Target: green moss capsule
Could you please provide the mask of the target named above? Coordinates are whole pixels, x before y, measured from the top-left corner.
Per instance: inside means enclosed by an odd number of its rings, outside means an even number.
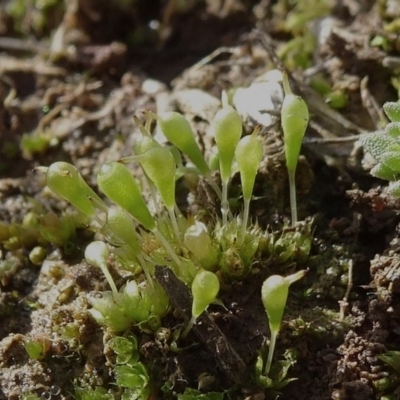
[[[167,209],[173,209],[175,204],[175,177],[176,167],[174,159],[169,149],[158,145],[159,146],[154,146],[145,152],[139,155],[138,159],[142,167],[146,174],[155,185],[159,193],[161,198]]]
[[[242,134],[242,122],[240,117],[236,110],[228,104],[227,94],[223,91],[222,99],[223,107],[215,116],[211,125],[211,130],[218,148],[219,166],[222,183],[221,207],[223,224],[227,224],[227,218],[229,213],[228,192],[228,186],[232,172],[232,166],[236,147]]]
[[[301,97],[293,94],[290,88],[288,79],[286,73],[283,76],[283,83],[285,95],[281,111],[281,124],[284,135],[284,141],[286,160],[286,164],[289,171],[295,171],[297,164],[300,152],[303,136],[304,136],[309,119],[309,113],[307,105]]]
[[[218,149],[221,178],[223,181],[227,181],[231,178],[232,165],[236,147],[242,134],[242,122],[240,117],[236,110],[227,104],[226,94],[224,92],[223,99],[224,107],[216,114],[212,122],[211,127]]]
[[[216,298],[218,294],[220,287],[219,280],[217,276],[212,272],[201,269],[194,278],[192,282],[191,288],[193,300],[192,305],[192,316],[187,326],[182,334],[182,337],[185,337],[192,327],[196,320],[207,308]]]
[[[82,213],[89,217],[94,215],[95,210],[93,202],[93,199],[100,204],[104,204],[102,201],[97,195],[86,183],[74,165],[65,162],[56,162],[47,167],[40,167],[37,169],[46,173],[46,185],[55,193],[69,202]]]
[[[117,162],[110,162],[102,166],[97,176],[97,182],[100,190],[111,200],[129,213],[146,228],[151,231],[155,230],[156,226],[155,222],[148,208],[141,195],[141,192],[137,184],[128,168],[122,164]]]
[[[251,135],[243,137],[238,144],[235,151],[235,158],[239,168],[241,179],[244,204],[244,210],[241,231],[239,240],[241,244],[244,239],[245,231],[247,227],[249,212],[249,206],[253,191],[255,179],[263,154],[263,150],[262,145],[257,136],[259,129],[258,127]]]
[[[192,316],[196,318],[201,315],[209,305],[215,300],[220,288],[219,280],[217,276],[212,272],[201,269],[196,275],[192,283],[191,289],[193,298],[192,311]]]
[[[156,117],[160,125],[161,129],[168,141],[177,147],[181,151],[186,154],[193,163],[204,176],[209,176],[211,172],[197,143],[192,129],[189,122],[187,120],[183,115],[177,112],[165,112]]]
[[[261,295],[262,301],[268,317],[271,334],[271,338],[268,356],[265,370],[265,374],[267,377],[272,363],[272,359],[276,342],[277,336],[279,332],[284,310],[288,296],[289,286],[296,281],[302,278],[306,274],[307,270],[301,270],[296,273],[286,277],[275,275],[271,276],[265,280],[262,286]]]
[[[290,197],[292,224],[293,226],[297,221],[297,205],[295,181],[295,174],[301,147],[303,136],[304,136],[309,119],[309,113],[308,108],[304,100],[299,96],[294,95],[290,88],[288,78],[286,72],[283,75],[283,84],[285,95],[281,111],[281,123],[284,136],[284,146],[285,150],[286,164],[288,171],[289,181]]]

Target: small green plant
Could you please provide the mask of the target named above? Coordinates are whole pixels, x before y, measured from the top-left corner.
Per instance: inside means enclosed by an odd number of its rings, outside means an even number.
[[[285,95],[281,111],[281,123],[284,136],[284,143],[287,171],[288,169],[292,225],[297,224],[297,207],[296,192],[295,175],[303,137],[305,133],[308,124],[309,116],[308,108],[304,100],[299,96],[294,95],[291,90],[287,74],[283,72],[283,84]]]
[[[139,360],[139,355],[137,339],[133,334],[127,337],[114,337],[107,342],[107,346],[115,353],[115,363],[111,367],[116,379],[116,384],[120,391],[119,395],[114,396],[111,392],[99,387],[95,388],[91,388],[75,386],[75,394],[77,400],[113,400],[116,398],[135,400],[147,400],[150,394],[149,377],[148,373],[144,365]]]
[[[242,137],[242,121],[223,93],[223,107],[216,115],[209,128],[214,133],[218,155],[222,189],[213,181],[211,170],[197,144],[189,122],[180,113],[146,114],[147,120],[143,123],[134,117],[143,136],[133,146],[134,155],[104,164],[97,174],[97,187],[113,204],[109,206],[87,185],[75,167],[68,163],[60,162],[38,169],[45,172],[47,184],[51,190],[71,203],[78,211],[83,223],[96,233],[96,240],[88,245],[85,252],[86,262],[102,270],[111,290],[87,294],[90,316],[114,334],[125,332],[124,337],[118,336],[109,344],[117,356],[114,371],[116,383],[122,390],[124,399],[144,399],[149,395],[147,369],[138,360],[137,344],[130,336],[132,327],[148,332],[155,331],[161,326],[161,319],[169,312],[169,300],[163,288],[153,277],[156,265],[166,265],[173,270],[176,276],[190,288],[193,300],[190,320],[181,337],[185,336],[196,321],[212,302],[216,302],[221,283],[228,284],[233,280],[242,280],[250,274],[258,256],[270,256],[281,262],[305,261],[311,246],[309,225],[303,230],[298,223],[295,229],[282,232],[280,237],[262,231],[260,227],[250,221],[250,207],[257,173],[263,154],[263,147],[258,136],[259,127],[250,135]],[[308,111],[303,100],[291,93],[286,76],[284,82],[286,95],[282,110],[282,125],[285,136],[285,149],[291,187],[292,222],[297,222],[294,179],[302,139],[308,120]],[[221,218],[203,219],[203,214],[183,216],[175,204],[175,181],[186,172],[203,175],[221,200]],[[262,298],[270,321],[271,343],[265,375],[268,374],[290,284],[304,275],[303,271],[270,284],[272,277],[263,285]],[[244,207],[242,215],[233,215],[229,205],[228,191],[232,177],[236,172],[240,173]],[[127,163],[135,163],[141,167],[150,190],[150,200],[154,200],[155,212],[151,211],[142,195],[142,189],[128,167]],[[174,148],[174,153],[154,140],[150,131],[154,118]],[[90,389],[77,388],[77,397],[83,399],[108,399],[111,394],[98,388]],[[132,274],[122,286],[114,281],[111,268],[116,265]],[[187,389],[179,398],[220,398],[223,394],[205,395]],[[187,168],[183,165],[185,158],[195,165]],[[287,372],[289,363],[281,367]],[[288,382],[282,375],[278,380]],[[176,154],[178,148],[184,154]]]
[[[277,338],[280,328],[289,290],[290,285],[300,279],[306,274],[307,270],[301,270],[296,273],[286,277],[284,277],[277,275],[273,275],[266,279],[262,286],[261,296],[264,307],[268,316],[271,337],[267,360],[265,366],[264,374],[267,378],[271,367],[271,366]]]
[[[247,228],[249,213],[250,203],[252,196],[255,179],[263,154],[263,150],[261,142],[258,140],[257,136],[259,132],[259,128],[258,126],[251,135],[243,137],[238,144],[235,151],[235,156],[241,177],[242,189],[244,204],[243,219],[239,242],[241,245],[244,241],[245,231]]]
[[[196,320],[207,308],[216,298],[218,294],[220,287],[220,283],[218,277],[212,272],[204,270],[200,270],[194,278],[191,286],[191,290],[193,299],[192,306],[192,317],[183,334],[185,337],[189,331]]]
[[[234,159],[236,147],[242,135],[242,122],[240,117],[236,110],[228,104],[228,98],[226,93],[224,91],[222,98],[223,107],[216,115],[211,124],[211,130],[215,139],[218,149],[219,163],[222,185],[222,197],[221,201],[222,221],[224,225],[226,224],[229,211],[228,194],[228,187],[232,172],[232,167]]]
[[[136,281],[131,280],[116,293],[108,291],[92,294],[88,296],[88,302],[94,307],[88,311],[94,319],[100,324],[106,326],[115,332],[121,332],[127,330],[133,325],[147,325],[151,329],[158,329],[160,319],[168,312],[169,302],[164,290],[160,285],[154,282],[152,286],[145,281],[139,285]]]

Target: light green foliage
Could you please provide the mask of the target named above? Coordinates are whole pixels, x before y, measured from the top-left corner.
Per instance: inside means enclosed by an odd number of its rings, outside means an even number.
[[[293,261],[303,263],[307,260],[311,249],[313,236],[312,235],[312,222],[304,222],[306,223],[296,225],[296,231],[291,228],[284,228],[281,232],[277,233],[277,236],[270,234],[263,235],[268,239],[268,245],[267,254],[274,254],[280,262],[288,262]],[[259,250],[264,250],[263,248]]]
[[[148,372],[143,364],[139,360],[138,344],[136,338],[132,335],[128,337],[114,337],[107,343],[116,355],[116,365],[113,367],[116,380],[116,385],[122,389],[121,399],[132,400],[147,400],[150,393],[149,380]]]
[[[388,189],[389,193],[396,197],[400,196],[400,184],[398,180],[400,176],[400,142],[399,138],[400,132],[400,103],[390,102],[383,106],[385,112],[391,121],[385,128],[384,132],[374,132],[360,135],[360,140],[366,152],[370,153],[376,160],[377,164],[371,169],[370,174],[378,178],[390,181]]]
[[[268,376],[271,365],[277,337],[279,332],[284,310],[286,303],[290,285],[304,276],[307,271],[305,270],[301,270],[296,273],[286,277],[284,277],[277,275],[273,275],[266,279],[262,285],[261,296],[264,307],[268,316],[270,330],[271,332],[271,338],[267,362],[265,369],[265,375]]]
[[[258,248],[261,235],[261,231],[258,226],[254,226],[245,231],[242,241],[241,242],[237,241],[241,234],[242,222],[238,219],[234,219],[223,226],[218,222],[213,233],[216,241],[220,247],[221,251],[221,256],[219,266],[225,277],[232,279],[240,280],[247,276],[251,269],[254,256]]]
[[[133,299],[123,293],[116,297],[112,292],[103,292],[100,294],[92,295],[88,295],[89,304],[91,304],[93,308],[88,311],[91,316],[101,325],[107,326],[111,330],[115,332],[121,332],[129,329],[133,322],[133,318],[130,314],[130,310],[140,300]],[[136,310],[137,313],[142,310]],[[144,319],[148,316],[145,314]]]
[[[283,61],[289,70],[294,70],[298,68],[306,68],[310,66],[312,62],[312,55],[315,49],[316,43],[316,38],[314,32],[309,28],[312,26],[311,21],[321,18],[330,14],[332,7],[332,1],[328,0],[320,0],[316,2],[312,0],[299,0],[295,1],[279,1],[271,8],[274,16],[273,21],[278,25],[274,28],[280,30],[286,33],[290,32],[294,38],[287,41],[278,51],[278,55]]]
[[[26,393],[28,394],[24,394],[21,396],[21,400],[41,400],[40,397],[35,394],[31,393]]]
[[[139,357],[138,346],[136,337],[132,335],[128,337],[115,336],[108,342],[108,346],[112,349],[117,356],[116,361],[117,364],[126,364],[131,365],[139,361]]]
[[[388,102],[383,105],[383,108],[386,114],[392,123],[393,122],[400,122],[400,106],[398,102]]]
[[[86,388],[76,387],[75,388],[75,399],[78,400],[115,400],[115,398],[112,394],[108,393],[106,389],[100,387],[93,389],[85,387]]]
[[[348,98],[345,92],[341,89],[333,90],[330,84],[322,76],[316,75],[311,80],[311,85],[320,95],[324,97],[325,102],[335,109],[339,109],[345,107],[347,103]]]
[[[42,339],[37,339],[33,340],[29,339],[25,339],[23,343],[24,345],[25,350],[31,359],[38,360],[39,360],[43,359],[50,348],[51,344],[50,339],[46,338],[40,338]]]
[[[49,147],[52,139],[50,135],[47,135],[41,132],[35,132],[31,134],[24,134],[21,139],[20,148],[24,157],[30,159],[36,154],[41,154],[45,152]]]
[[[268,255],[281,262],[305,261],[311,248],[311,233],[297,228],[283,233],[281,237],[266,240],[257,224],[248,226],[249,210],[256,176],[264,151],[256,128],[252,135],[242,137],[242,123],[238,114],[228,103],[224,94],[223,109],[219,111],[211,125],[219,153],[219,170],[222,179],[221,220],[209,220],[206,225],[201,210],[197,215],[184,217],[175,205],[175,182],[178,176],[186,175],[188,169],[183,164],[184,158],[162,146],[152,138],[150,128],[154,115],[150,114],[144,126],[135,118],[143,137],[134,144],[134,156],[103,165],[97,176],[97,183],[101,192],[116,204],[109,207],[89,188],[72,164],[62,163],[43,168],[50,188],[68,200],[86,215],[85,221],[97,234],[96,241],[88,245],[85,254],[87,262],[101,269],[112,290],[86,295],[92,308],[88,312],[97,322],[113,332],[125,332],[134,326],[143,330],[154,331],[161,326],[161,319],[169,310],[169,300],[164,290],[153,277],[155,265],[166,265],[193,291],[192,318],[180,337],[184,337],[196,320],[217,297],[221,281],[242,280],[251,272],[256,256]],[[116,384],[121,388],[121,399],[145,399],[149,394],[148,372],[139,361],[136,341],[128,336],[114,339],[109,345],[116,354],[117,364],[114,369]],[[166,113],[157,118],[167,138],[195,164],[190,173],[202,173],[206,179],[211,180],[210,170],[198,147],[188,121],[178,113]],[[288,168],[294,173],[309,113],[303,100],[293,95],[288,88],[282,112],[282,125],[287,143]],[[270,367],[276,337],[278,333],[289,286],[293,277],[300,278],[300,272],[270,286],[270,281],[264,284],[262,296],[271,325]],[[228,184],[237,169],[240,173],[244,205],[243,218],[232,215],[228,205]],[[152,214],[141,194],[141,190],[130,170],[123,164],[133,162],[140,164],[148,181],[156,212]],[[107,266],[111,261],[136,275],[143,270],[147,280],[140,276],[131,277],[121,289],[116,286]],[[108,398],[109,393],[90,389],[80,390],[79,398],[98,399]],[[215,398],[193,391],[186,391],[180,398]],[[279,382],[284,382],[286,364],[282,364]],[[211,181],[217,195],[221,192],[215,181]],[[217,399],[222,393],[215,393]]]
[[[315,36],[312,32],[307,32],[300,36],[297,36],[283,44],[280,48],[278,52],[278,56],[283,60],[286,67],[290,70],[294,70],[298,68],[305,69],[311,66],[312,60],[312,55],[316,45],[316,41]]]
[[[184,393],[182,394],[178,394],[177,396],[178,400],[223,400],[224,396],[224,393],[214,392],[203,393],[197,390],[189,388],[186,388]]]
[[[50,33],[51,30],[56,28],[58,23],[62,20],[62,16],[64,12],[65,5],[63,1],[59,0],[33,0],[29,1],[25,0],[11,0],[7,2],[6,10],[13,19],[14,27],[19,34],[35,33],[35,35],[42,36],[46,33]]]
[[[391,350],[393,351],[388,351],[384,353],[377,356],[377,358],[378,358],[384,362],[389,365],[400,375],[400,351]]]
[[[50,212],[41,216],[37,225],[40,232],[40,234],[45,241],[52,243],[58,246],[65,246],[68,242],[72,242],[75,238],[75,231],[77,227],[81,227],[83,225],[77,216],[73,214],[69,213],[64,213],[63,215],[59,216],[52,212]]]
[[[325,16],[330,14],[332,6],[332,2],[325,0],[321,0],[317,2],[310,0],[300,0],[292,3],[295,5],[287,17],[284,24],[286,30],[291,31],[297,32],[301,31],[306,28],[308,21]]]
[[[99,324],[104,325],[116,332],[121,332],[126,330],[133,324],[138,324],[147,322],[152,318],[154,327],[154,319],[158,320],[167,312],[169,305],[169,301],[163,288],[155,282],[151,284],[147,283],[138,284],[132,280],[122,287],[118,293],[108,292],[103,292],[99,294],[91,294],[88,299],[93,308],[88,311]]]
[[[284,353],[285,359],[283,360],[277,360],[271,367],[268,376],[265,375],[265,357],[262,353],[257,359],[255,367],[255,378],[257,383],[262,387],[269,389],[268,393],[270,393],[274,397],[278,395],[280,390],[284,387],[291,382],[296,380],[296,378],[288,378],[287,375],[290,368],[292,366],[296,363],[298,357],[293,357],[292,352],[289,350]]]
[[[115,374],[116,378],[116,385],[124,389],[121,398],[123,400],[147,400],[150,392],[149,383],[149,377],[145,367],[142,363],[138,362],[132,365],[117,365],[114,369]]]

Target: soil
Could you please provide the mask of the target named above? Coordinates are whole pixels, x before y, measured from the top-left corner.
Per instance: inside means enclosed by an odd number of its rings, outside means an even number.
[[[362,133],[382,129],[386,122],[381,105],[398,99],[399,47],[396,24],[400,17],[398,1],[361,1],[319,2],[331,6],[315,15],[283,0],[167,1],[72,1],[40,8],[30,2],[21,15],[11,11],[16,0],[0,6],[0,253],[0,399],[74,399],[75,387],[90,388],[102,387],[117,399],[121,398],[112,372],[115,358],[105,344],[113,334],[90,318],[88,294],[109,289],[100,270],[84,262],[84,250],[94,234],[83,225],[65,242],[43,239],[41,225],[58,227],[59,217],[69,206],[45,188],[44,175],[34,168],[62,160],[73,163],[88,183],[96,189],[95,175],[103,163],[131,155],[139,130],[132,117],[146,111],[178,110],[196,126],[205,155],[210,156],[214,144],[206,128],[221,105],[221,91],[249,87],[274,68],[289,68],[292,87],[305,98],[312,114],[296,176],[300,225],[294,230],[288,226],[290,215],[288,187],[278,109],[257,109],[251,96],[244,99],[245,109],[237,107],[244,120],[244,128],[248,133],[260,122],[264,153],[251,204],[251,216],[267,234],[268,250],[260,251],[251,272],[242,280],[225,280],[219,296],[225,307],[213,304],[184,339],[178,332],[190,317],[185,288],[165,288],[173,305],[156,332],[136,326],[124,333],[138,337],[140,358],[150,374],[150,399],[174,399],[188,388],[198,389],[204,394],[223,391],[228,399],[364,400],[400,398],[400,371],[378,357],[386,352],[400,350],[400,290],[399,201],[387,194],[387,182],[372,178],[368,171],[374,164],[355,139]],[[299,269],[309,269],[306,277],[291,288],[274,360],[295,358],[285,378],[294,379],[285,386],[266,389],[256,378],[255,363],[271,333],[260,296],[262,282],[271,274],[287,275]],[[177,186],[179,208],[185,213],[206,212],[212,221],[219,213],[218,200],[205,182],[189,190],[181,180]],[[329,106],[311,83],[317,72],[336,91],[348,97],[344,106],[336,110]],[[305,256],[298,244],[286,259],[276,243],[280,237],[289,247],[295,230],[312,243]],[[133,276],[115,265],[111,269],[118,288]],[[43,354],[35,359],[28,355],[23,344],[30,341],[42,344]],[[314,33],[315,42],[300,41],[284,54],[281,48],[291,40]],[[297,15],[307,22],[285,30],[284,22]],[[241,178],[234,176],[230,195],[235,198]],[[269,110],[273,120],[267,128],[262,121]],[[34,258],[39,246],[45,250],[45,257]],[[343,137],[353,141],[334,142]]]

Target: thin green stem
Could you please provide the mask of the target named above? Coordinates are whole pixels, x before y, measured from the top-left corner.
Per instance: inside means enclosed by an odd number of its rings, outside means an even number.
[[[167,251],[173,260],[179,267],[181,266],[181,262],[179,258],[174,251],[167,240],[158,229],[157,229],[153,231],[153,232],[156,237]]]
[[[222,198],[222,193],[220,188],[219,187],[212,178],[210,174],[209,176],[206,176],[207,181],[214,190],[215,191],[217,195],[219,200],[223,199]]]
[[[297,214],[297,204],[296,193],[295,174],[295,170],[291,171],[292,170],[288,170],[289,182],[290,198],[291,216],[292,226],[293,226],[297,223],[298,219]]]
[[[221,205],[222,221],[224,227],[227,223],[227,220],[229,211],[228,192],[228,181],[223,181],[222,184],[222,194]]]
[[[194,316],[192,316],[186,327],[180,336],[181,338],[185,338],[192,328],[196,320],[196,317]]]
[[[265,375],[267,378],[270,371],[271,366],[274,353],[278,332],[279,331],[271,331],[271,336],[268,354],[267,360],[265,368]]]
[[[168,208],[167,210],[170,218],[173,229],[176,239],[180,245],[182,243],[176,217],[174,210],[174,208]]]
[[[107,267],[107,265],[102,263],[100,266],[100,268],[102,271],[113,293],[115,299],[118,294],[118,290],[110,273]]]
[[[250,199],[245,199],[244,202],[244,207],[242,223],[239,240],[239,246],[243,244],[245,234],[248,222],[249,212],[250,203]]]
[[[136,256],[140,264],[145,275],[147,281],[151,287],[152,288],[154,288],[154,285],[153,280],[150,274],[146,263],[142,255],[141,254],[137,254]]]

